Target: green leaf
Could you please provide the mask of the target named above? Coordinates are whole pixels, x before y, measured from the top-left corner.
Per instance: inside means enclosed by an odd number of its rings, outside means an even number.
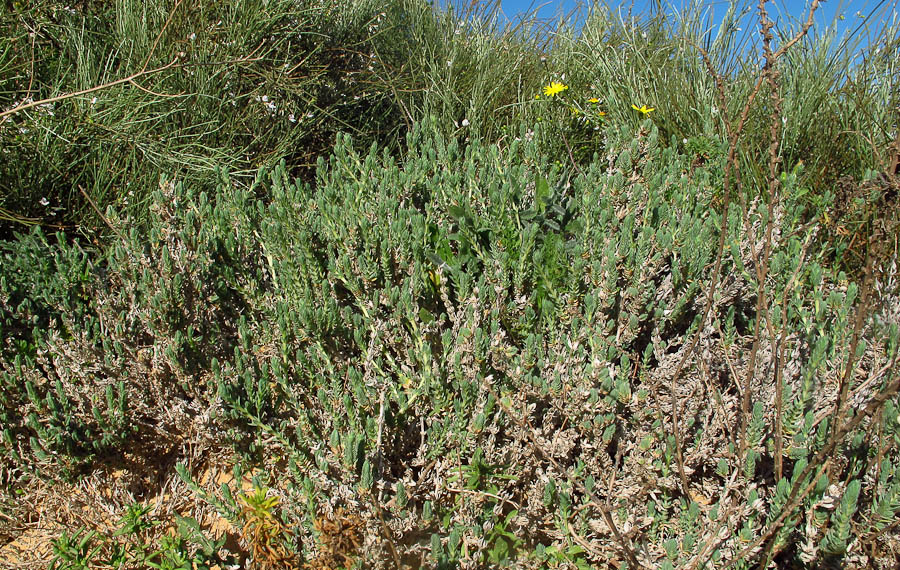
[[[546,202],[550,195],[550,190],[548,182],[545,178],[539,176],[536,178],[535,185],[535,205],[538,212],[543,214],[546,208]]]

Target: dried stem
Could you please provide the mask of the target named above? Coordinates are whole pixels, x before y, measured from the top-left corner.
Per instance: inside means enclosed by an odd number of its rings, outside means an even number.
[[[712,310],[715,292],[719,284],[728,224],[728,217],[732,196],[732,174],[736,176],[737,148],[740,137],[747,120],[752,104],[762,85],[762,75],[757,81],[741,113],[737,127],[733,129],[727,115],[727,99],[723,78],[714,68],[707,52],[699,46],[695,46],[701,55],[709,72],[716,82],[723,120],[729,141],[729,148],[724,171],[723,185],[724,191],[720,232],[715,262],[703,314],[686,350],[677,364],[670,381],[672,416],[672,428],[675,441],[675,454],[683,495],[689,496],[689,486],[684,469],[683,444],[680,431],[679,400],[677,393],[678,380],[687,362],[696,349],[705,324]]]
[[[121,232],[110,222],[84,188],[79,183],[78,189],[86,199],[104,223],[124,242],[125,238]]]
[[[840,429],[841,416],[848,397],[849,388],[856,358],[856,353],[868,308],[873,269],[873,254],[867,250],[865,271],[861,288],[861,298],[855,314],[854,325],[845,368],[841,377],[838,396],[832,416],[832,424],[831,429]]]
[[[163,66],[148,70],[144,69],[127,77],[123,78],[76,92],[67,93],[53,97],[32,102],[20,105],[6,111],[0,112],[0,120],[17,113],[36,107],[84,95],[126,83],[132,83],[138,78],[158,73],[166,70],[175,67],[179,58],[176,57],[167,64]]]
[[[787,325],[783,325],[778,341],[774,341],[776,334],[769,318],[766,322],[769,336],[775,343],[772,351],[775,356],[774,371],[776,384],[775,401],[776,414],[775,433],[775,476],[776,482],[783,477],[783,464],[784,442],[783,425],[784,405],[783,401],[784,383],[783,373],[785,344],[788,333]],[[782,294],[781,312],[782,318],[786,320],[788,298],[796,283],[800,270],[804,265],[805,260],[814,232],[810,232],[805,241],[796,268],[788,281]]]
[[[770,97],[773,107],[770,123],[770,138],[767,180],[768,190],[768,201],[766,231],[762,257],[756,262],[757,282],[757,300],[753,342],[748,360],[748,366],[744,381],[744,388],[742,396],[739,435],[739,456],[743,456],[747,450],[748,443],[746,437],[749,419],[753,377],[755,373],[757,356],[760,345],[763,319],[768,320],[766,313],[767,298],[765,284],[768,274],[772,245],[775,207],[778,201],[780,185],[778,178],[778,167],[781,161],[779,154],[779,134],[782,110],[782,101],[778,92],[779,73],[776,66],[778,57],[773,51],[771,46],[773,38],[772,30],[774,23],[769,19],[764,0],[760,0],[758,5],[760,28],[765,64],[761,72],[770,89]],[[817,7],[818,1],[813,1],[810,17]]]

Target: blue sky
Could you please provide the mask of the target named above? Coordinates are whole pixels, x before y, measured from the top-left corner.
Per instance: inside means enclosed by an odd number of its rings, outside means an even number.
[[[876,35],[886,22],[891,22],[897,18],[899,0],[828,0],[820,3],[815,20],[817,28],[835,23],[839,34],[857,31],[858,26],[865,46],[865,25],[870,30],[870,34]],[[541,18],[556,19],[571,12],[579,3],[575,0],[501,0],[502,11],[508,19],[514,20],[519,16],[536,8]],[[809,2],[805,0],[777,0],[769,3],[771,16],[777,22],[783,22],[791,17],[796,20],[807,15]],[[620,7],[624,18],[632,6],[632,13],[636,16],[649,11],[657,2],[653,0],[630,0],[625,1],[611,0],[606,4],[614,9]],[[702,3],[705,9],[710,10],[712,21],[717,22],[725,13],[730,3],[726,0],[716,0]],[[695,2],[688,0],[659,0],[665,11],[681,11],[684,6]],[[472,0],[449,0],[457,6],[464,6]],[[755,15],[756,0],[743,0],[753,7]],[[747,20],[748,26],[756,22],[754,17]],[[445,5],[448,0],[440,0],[440,5]]]

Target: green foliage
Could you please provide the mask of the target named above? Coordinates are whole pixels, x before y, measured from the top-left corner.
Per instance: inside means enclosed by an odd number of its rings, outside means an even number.
[[[175,514],[176,534],[163,536],[156,545],[146,542],[145,531],[162,523],[162,521],[148,518],[150,508],[134,504],[128,506],[126,513],[120,521],[118,529],[110,534],[103,534],[81,528],[70,534],[64,531],[53,543],[54,557],[49,565],[52,570],[85,570],[98,567],[128,568],[147,567],[163,570],[209,570],[232,560],[220,558],[218,552],[224,544],[224,538],[215,542],[206,536],[195,519]]]
[[[834,512],[830,521],[830,528],[823,538],[822,549],[826,554],[833,555],[843,554],[848,549],[848,542],[851,536],[851,520],[857,509],[857,503],[862,484],[857,480],[853,480],[847,485],[838,507]]]
[[[64,532],[53,544],[55,556],[49,567],[53,570],[87,570],[100,550],[101,546],[95,543],[96,535],[95,531],[86,531],[80,529],[71,534]]]
[[[568,178],[542,158],[538,142],[524,139],[505,148],[444,138],[430,122],[411,131],[403,163],[374,146],[363,155],[343,136],[328,161],[321,159],[315,186],[289,178],[285,164],[257,172],[253,188],[241,191],[224,171],[213,195],[192,188],[188,182],[162,180],[149,208],[152,225],[146,240],[111,208],[106,215],[120,236],[102,249],[86,251],[77,242],[49,241],[39,229],[6,247],[1,285],[19,302],[4,302],[5,325],[19,334],[19,344],[6,343],[4,413],[13,420],[5,431],[6,461],[15,466],[91,464],[89,441],[109,450],[141,430],[131,422],[138,414],[161,415],[163,402],[147,397],[140,380],[151,370],[158,393],[188,398],[187,409],[209,408],[211,421],[249,462],[266,456],[265,440],[278,446],[297,472],[323,473],[363,490],[373,490],[399,455],[384,455],[379,440],[398,452],[408,425],[423,425],[428,458],[448,454],[469,458],[448,473],[447,484],[472,492],[431,507],[440,513],[464,512],[477,495],[490,498],[464,526],[478,525],[494,562],[516,557],[522,544],[497,498],[517,485],[519,469],[478,439],[508,422],[481,382],[492,382],[507,407],[512,393],[549,407],[570,389],[585,397],[561,408],[579,435],[604,446],[622,445],[652,422],[642,399],[656,397],[641,387],[675,340],[691,333],[701,305],[696,301],[716,255],[712,245],[721,218],[711,209],[713,178],[686,174],[692,158],[660,144],[658,132],[649,121],[633,130],[618,126],[606,132],[611,160]],[[820,265],[802,264],[796,240],[774,249],[772,293],[792,310],[772,317],[808,341],[813,357],[800,366],[797,403],[787,401],[791,454],[807,458],[827,443],[829,423],[814,418],[818,372],[846,347],[855,292],[814,297],[824,278]],[[659,538],[673,532],[665,519],[681,520],[674,544],[679,558],[699,546],[697,503],[681,504],[670,497],[652,504]],[[743,478],[758,478],[771,416],[759,401],[750,417]],[[674,436],[642,436],[641,452],[651,467],[666,478],[677,472]],[[550,479],[542,484],[543,506],[564,522],[581,500],[568,482]],[[68,360],[39,360],[44,352],[91,354],[106,366],[93,368],[94,390],[75,400],[84,374]],[[23,272],[56,275],[41,296],[29,295]],[[770,523],[786,501],[787,482],[779,482],[767,519]],[[206,498],[234,517],[239,507],[225,494]],[[736,217],[729,220],[726,240],[738,242],[743,223]],[[595,467],[578,474],[587,484],[603,477]],[[735,331],[747,317],[733,310],[727,314]],[[834,522],[831,541],[839,546],[844,527]],[[793,515],[776,543],[787,546]],[[751,540],[757,529],[749,520],[740,532]],[[691,445],[701,445],[706,436],[699,430]],[[800,276],[795,282],[780,278],[785,271]],[[730,471],[717,460],[720,477]],[[882,500],[876,512],[891,512]],[[44,328],[25,326],[38,318]]]
[[[149,556],[146,562],[147,566],[159,570],[212,570],[218,566],[217,562],[225,562],[218,557],[218,551],[224,544],[224,538],[215,541],[205,536],[198,522],[193,517],[183,517],[175,513],[177,535],[171,536],[166,536],[160,539],[159,548]]]
[[[519,513],[514,510],[507,513],[506,517],[498,520],[486,534],[485,539],[488,546],[488,550],[484,554],[485,561],[491,564],[507,564],[515,559],[517,554],[517,550],[524,541],[509,529],[510,521]]]
[[[896,468],[888,460],[884,460],[879,469],[878,492],[872,506],[872,526],[877,531],[882,530],[894,521],[898,512],[900,512],[900,479]]]

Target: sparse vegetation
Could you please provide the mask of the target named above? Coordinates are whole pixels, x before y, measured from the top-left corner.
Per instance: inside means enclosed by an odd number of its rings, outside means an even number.
[[[0,20],[0,561],[27,567],[78,568],[637,568],[892,567],[900,552],[899,254],[900,151],[896,20],[866,39],[808,27],[806,17],[773,29],[766,7],[736,5],[716,31],[695,11],[674,27],[658,14],[627,20],[596,6],[577,29],[528,20],[502,27],[493,3],[447,12],[418,1],[105,1],[67,3],[7,1]],[[755,36],[735,25],[747,10],[756,14]]]

